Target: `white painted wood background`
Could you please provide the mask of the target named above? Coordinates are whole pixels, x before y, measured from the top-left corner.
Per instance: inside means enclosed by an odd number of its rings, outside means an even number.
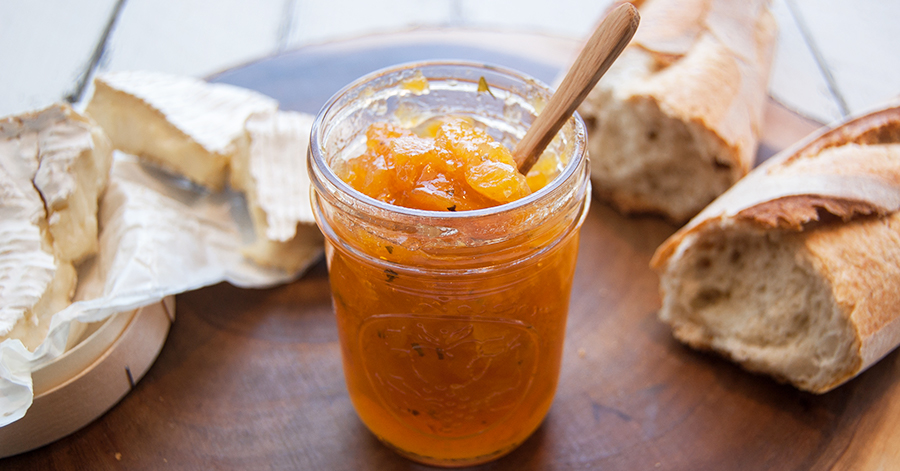
[[[0,0],[0,116],[22,112],[61,100],[82,98],[81,88],[97,71],[143,69],[202,77],[268,55],[306,45],[368,34],[439,27],[491,29],[576,38],[585,37],[612,0]],[[771,95],[799,113],[825,123],[870,109],[900,96],[900,0],[772,0],[772,6],[781,30],[769,87]]]

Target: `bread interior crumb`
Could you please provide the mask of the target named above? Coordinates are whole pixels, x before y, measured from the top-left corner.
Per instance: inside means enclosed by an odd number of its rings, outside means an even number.
[[[597,136],[591,143],[590,151],[593,177],[598,193],[611,195],[614,203],[626,212],[655,212],[668,213],[673,220],[686,220],[731,186],[736,179],[739,171],[726,162],[727,148],[699,123],[686,123],[665,115],[656,102],[646,97],[632,97],[627,101],[608,99],[602,101],[598,120],[589,132]]]
[[[858,338],[844,311],[834,300],[831,289],[824,277],[816,275],[815,267],[798,233],[752,233],[727,230],[696,235],[682,245],[683,249],[670,262],[661,280],[664,297],[660,318],[672,325],[676,337],[696,348],[711,348],[731,358],[750,370],[766,373],[813,391],[827,387],[831,377],[846,377],[845,372],[854,370],[858,362]]]

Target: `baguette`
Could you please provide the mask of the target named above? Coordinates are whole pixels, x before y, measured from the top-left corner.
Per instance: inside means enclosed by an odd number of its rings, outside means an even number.
[[[578,109],[587,122],[594,194],[625,213],[657,213],[681,225],[747,173],[754,163],[759,138],[777,27],[766,0],[647,0],[639,3],[642,23],[633,40]]]
[[[672,327],[674,336],[692,347],[717,351],[749,370],[763,373],[812,393],[824,393],[855,377],[900,344],[900,105],[877,111],[822,131],[770,159],[721,196],[659,247],[650,265],[659,273],[662,304],[659,317]]]

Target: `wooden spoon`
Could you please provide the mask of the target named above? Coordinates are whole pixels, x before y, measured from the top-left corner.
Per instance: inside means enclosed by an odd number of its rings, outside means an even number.
[[[636,8],[631,3],[623,3],[608,14],[598,26],[542,112],[537,117],[523,138],[514,149],[513,156],[519,170],[523,175],[528,173],[552,139],[616,59],[632,38],[638,26],[640,17]]]

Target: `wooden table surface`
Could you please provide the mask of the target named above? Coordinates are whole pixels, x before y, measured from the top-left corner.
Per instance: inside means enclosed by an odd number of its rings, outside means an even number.
[[[743,371],[718,357],[693,351],[676,342],[656,316],[660,304],[657,276],[647,267],[654,249],[677,228],[653,217],[624,217],[595,200],[583,228],[559,388],[549,415],[534,435],[510,455],[478,469],[732,470],[819,469],[897,469],[900,464],[900,357],[896,351],[856,379],[832,392],[818,397]],[[426,469],[402,459],[380,444],[357,419],[345,388],[325,266],[321,261],[296,282],[270,289],[248,290],[220,284],[177,296],[177,317],[161,354],[149,372],[116,407],[80,431],[40,449],[0,461],[0,469],[311,469],[315,470]],[[550,82],[559,68],[530,54],[442,43],[380,43],[363,40],[305,48],[246,65],[212,78],[260,90],[280,100],[284,108],[315,112],[332,93],[351,80],[380,66],[416,59],[449,57],[490,61],[522,70]],[[768,107],[760,158],[765,158],[818,127],[772,102]],[[524,40],[519,46],[524,52],[535,46]]]
[[[0,73],[0,116],[25,112],[65,99],[83,103],[90,95],[90,80],[98,73],[128,70],[149,70],[187,76],[205,76],[260,57],[313,44],[379,33],[444,28],[534,33],[573,39],[586,38],[613,0],[219,0],[212,9],[208,0],[41,0],[0,2],[0,45],[0,64],[12,73]],[[804,116],[826,123],[877,106],[890,98],[900,96],[900,55],[895,53],[900,2],[890,0],[770,0],[779,31],[769,84],[770,94]]]

